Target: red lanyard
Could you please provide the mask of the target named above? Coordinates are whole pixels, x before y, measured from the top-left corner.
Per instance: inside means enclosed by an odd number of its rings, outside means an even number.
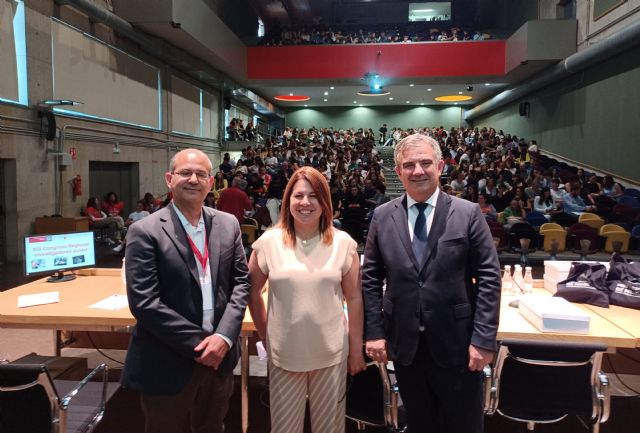
[[[205,274],[207,273],[206,265],[209,257],[208,245],[208,241],[205,237],[204,256],[194,243],[190,236],[187,235],[188,240],[191,248],[194,254],[202,266],[202,269]]]

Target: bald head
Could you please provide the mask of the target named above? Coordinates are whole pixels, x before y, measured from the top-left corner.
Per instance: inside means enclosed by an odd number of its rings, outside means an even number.
[[[185,149],[175,154],[171,159],[169,165],[169,172],[172,173],[174,172],[178,161],[182,161],[185,162],[189,161],[193,161],[199,158],[203,158],[206,160],[205,164],[207,164],[208,168],[207,172],[210,173],[212,168],[211,162],[208,156],[203,152],[197,149],[189,148],[190,149]]]

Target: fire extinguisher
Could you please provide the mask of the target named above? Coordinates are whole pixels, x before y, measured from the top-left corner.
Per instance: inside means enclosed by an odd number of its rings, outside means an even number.
[[[78,173],[72,180],[72,193],[74,197],[78,197],[78,196],[82,195],[82,180],[80,175]]]

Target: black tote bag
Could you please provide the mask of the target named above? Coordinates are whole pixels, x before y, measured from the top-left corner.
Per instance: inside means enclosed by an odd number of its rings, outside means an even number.
[[[640,309],[640,262],[629,262],[617,253],[613,253],[610,265],[610,269],[607,277],[607,281],[609,292],[610,303],[614,305],[633,308]]]
[[[595,263],[573,262],[567,279],[557,284],[557,291],[554,296],[561,297],[571,302],[584,303],[602,307],[608,308],[609,304],[609,299],[606,278],[607,271],[605,266],[601,264]]]

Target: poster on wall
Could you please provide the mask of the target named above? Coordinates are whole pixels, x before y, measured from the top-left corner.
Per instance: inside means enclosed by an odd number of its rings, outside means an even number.
[[[612,11],[627,1],[628,0],[593,0],[593,20],[595,21]]]

